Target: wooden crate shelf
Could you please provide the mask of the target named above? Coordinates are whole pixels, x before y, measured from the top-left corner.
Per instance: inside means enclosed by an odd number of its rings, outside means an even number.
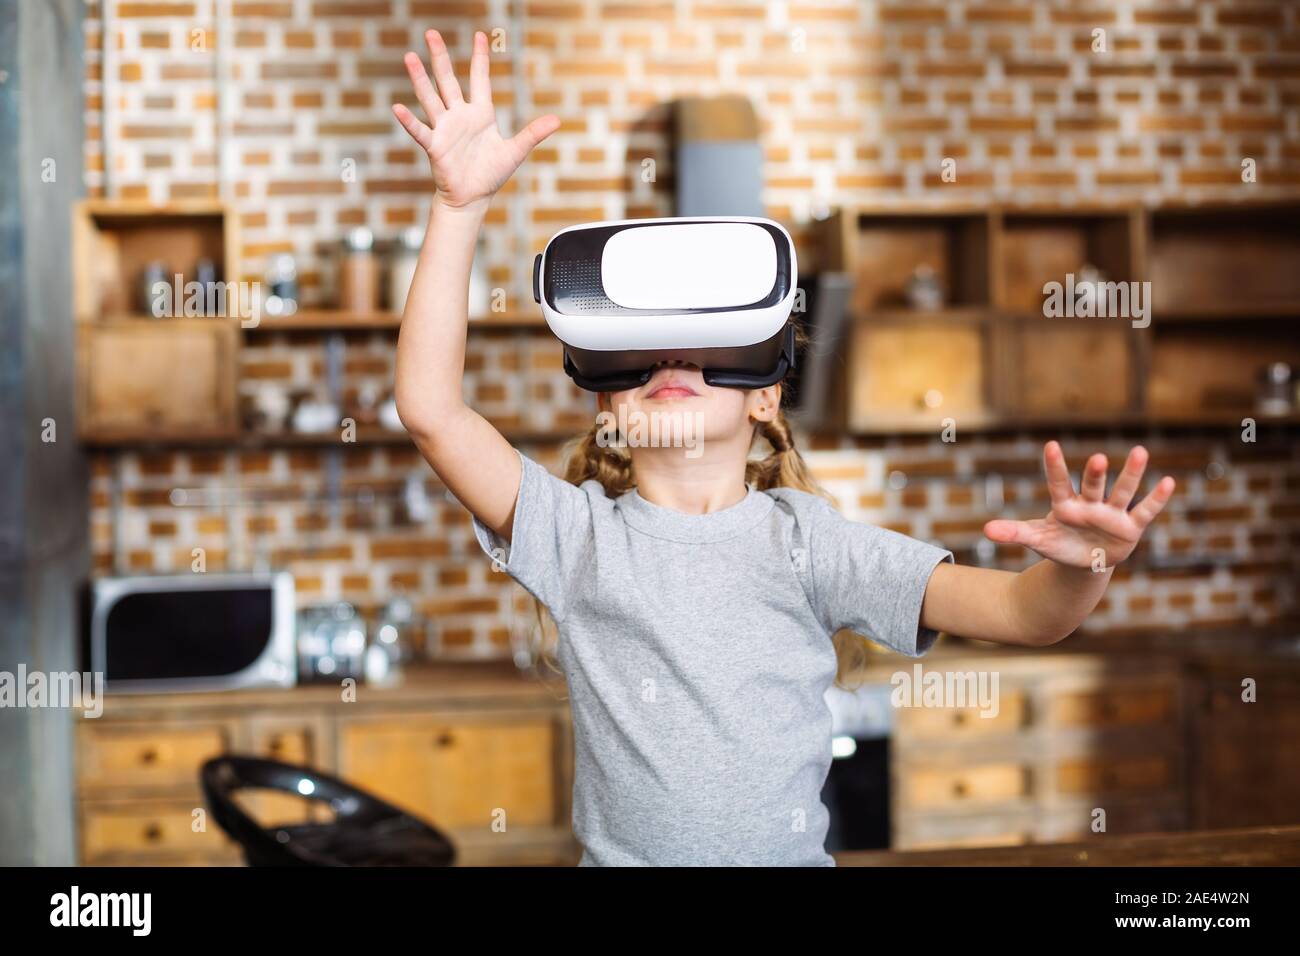
[[[396,331],[401,325],[401,314],[391,312],[359,313],[340,310],[308,309],[287,317],[262,317],[257,324],[243,329],[248,334],[258,335],[279,332],[343,332]],[[515,330],[546,329],[545,321],[539,312],[502,312],[469,318],[468,329],[472,332],[500,329]]]
[[[851,297],[841,412],[813,430],[860,434],[939,431],[945,408],[916,408],[918,397],[951,391],[964,398],[952,409],[958,428],[981,430],[1050,427],[1215,427],[1253,417],[1262,425],[1293,426],[1300,414],[1265,416],[1254,398],[1259,370],[1274,360],[1300,367],[1300,200],[1241,204],[1056,206],[920,207],[846,206],[821,224],[822,270],[849,274],[864,286]],[[1086,263],[1098,269],[1100,282],[1151,282],[1146,325],[1134,317],[1054,318],[1043,314],[1043,287],[1073,272],[1077,280]],[[937,270],[949,295],[938,310],[913,311],[900,301],[910,271],[923,262]]]
[[[143,277],[149,264],[162,264],[168,284],[194,282],[200,259],[212,260],[219,283],[242,280],[236,217],[223,203],[205,201],[158,204],[89,199],[75,209],[73,227],[74,312],[77,322],[79,436],[85,444],[98,447],[233,444],[237,447],[339,443],[336,435],[254,435],[241,430],[238,402],[240,350],[248,337],[279,333],[345,335],[379,332],[390,335],[400,329],[400,314],[379,311],[366,313],[325,309],[305,309],[289,317],[259,316],[257,325],[245,325],[233,302],[229,315],[188,318],[153,315],[144,295]],[[540,312],[529,309],[474,317],[468,327],[472,334],[526,332],[547,329]],[[407,434],[374,429],[360,432],[356,445],[409,443]],[[527,432],[522,437],[551,438]]]

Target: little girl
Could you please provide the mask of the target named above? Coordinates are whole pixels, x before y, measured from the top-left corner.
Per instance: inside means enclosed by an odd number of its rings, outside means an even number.
[[[1069,636],[1099,602],[1115,564],[1126,558],[1174,491],[1168,476],[1134,507],[1148,454],[1135,447],[1106,498],[1107,460],[1101,453],[1089,458],[1076,493],[1058,443],[1047,443],[1044,454],[1051,509],[1043,520],[990,520],[984,531],[993,541],[1021,544],[1044,558],[1022,573],[957,566],[950,552],[891,531],[845,519],[815,490],[781,413],[781,385],[751,390],[707,386],[698,367],[664,362],[642,387],[598,396],[599,409],[635,415],[689,415],[704,425],[695,448],[602,447],[594,425],[562,481],[516,450],[462,399],[469,274],[477,235],[491,198],[537,144],[560,126],[554,114],[538,118],[510,140],[499,136],[491,99],[486,35],[475,33],[468,102],[464,99],[440,34],[426,34],[436,87],[414,52],[404,59],[429,125],[398,104],[396,118],[428,154],[436,188],[426,237],[402,321],[396,366],[396,400],[402,420],[433,469],[470,512],[480,545],[548,609],[559,629],[558,657],[567,679],[575,733],[574,831],[584,848],[582,865],[737,864],[834,865],[824,846],[829,816],[819,796],[831,762],[831,717],[823,696],[837,675],[836,631],[852,631],[913,658],[926,653],[941,630],[1010,645],[1045,646]],[[773,447],[764,461],[748,457],[757,433]]]

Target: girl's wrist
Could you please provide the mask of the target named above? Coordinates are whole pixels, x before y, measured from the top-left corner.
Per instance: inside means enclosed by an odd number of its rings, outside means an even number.
[[[455,204],[447,201],[442,193],[438,192],[433,197],[432,207],[440,213],[461,216],[471,216],[482,217],[486,213],[491,200],[491,196],[486,196],[461,204]]]

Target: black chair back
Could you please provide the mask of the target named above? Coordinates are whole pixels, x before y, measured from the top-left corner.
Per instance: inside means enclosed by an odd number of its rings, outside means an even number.
[[[267,759],[226,755],[207,761],[200,770],[201,786],[212,815],[227,834],[240,845],[250,866],[448,866],[455,860],[455,850],[449,839],[434,827],[368,793],[322,772]],[[240,790],[274,790],[327,804],[335,818],[328,822],[262,826],[233,799]]]

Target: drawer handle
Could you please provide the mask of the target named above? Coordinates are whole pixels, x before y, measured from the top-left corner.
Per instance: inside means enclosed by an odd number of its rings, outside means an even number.
[[[269,740],[268,747],[268,751],[272,754],[280,754],[284,749],[284,745],[283,740],[278,734]]]
[[[965,781],[961,780],[956,780],[952,786],[952,792],[954,797],[960,799],[969,796],[969,787]]]
[[[145,828],[143,832],[144,839],[148,842],[155,843],[162,839],[163,833],[162,827],[155,823],[150,823]]]
[[[957,711],[953,714],[952,721],[953,725],[959,727],[964,725],[967,723],[968,717],[967,713],[963,711]]]
[[[452,733],[445,731],[438,734],[434,741],[435,746],[444,748],[455,744],[455,738]]]
[[[141,764],[151,765],[157,762],[159,754],[155,748],[151,747],[141,752],[140,757]]]

